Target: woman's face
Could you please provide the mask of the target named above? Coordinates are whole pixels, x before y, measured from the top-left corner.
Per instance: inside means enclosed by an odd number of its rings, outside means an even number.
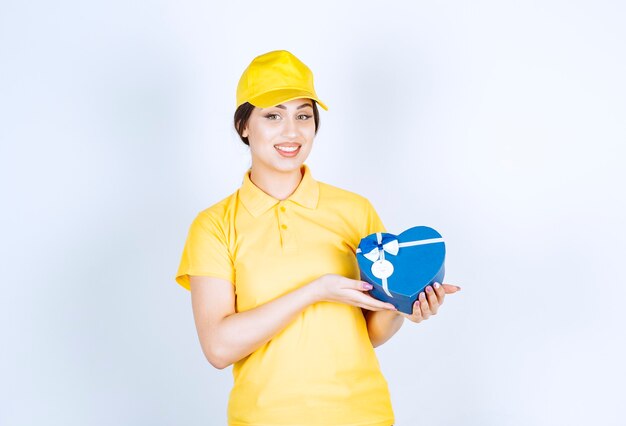
[[[299,169],[310,153],[315,133],[315,126],[313,112],[312,100],[307,98],[299,98],[267,108],[261,108],[255,107],[251,114],[246,127],[241,135],[248,138],[252,159],[252,167],[258,170],[260,169],[286,172]]]

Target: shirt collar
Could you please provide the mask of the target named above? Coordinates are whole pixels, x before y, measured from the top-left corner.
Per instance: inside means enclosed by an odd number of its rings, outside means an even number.
[[[280,201],[266,193],[255,185],[250,179],[250,168],[244,174],[243,183],[239,191],[239,195],[242,202],[246,209],[255,217],[257,217],[275,205]],[[303,175],[301,181],[296,189],[285,201],[291,201],[304,207],[311,209],[316,209],[319,198],[319,183],[313,178],[309,168],[306,164],[302,164],[301,170]]]

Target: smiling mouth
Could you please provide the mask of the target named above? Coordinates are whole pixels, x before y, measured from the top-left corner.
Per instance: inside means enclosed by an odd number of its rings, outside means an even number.
[[[275,146],[279,151],[286,152],[288,153],[297,151],[300,147],[299,145],[297,146]]]
[[[284,157],[292,157],[296,156],[299,152],[301,145],[297,144],[284,144],[282,145],[274,145],[275,149]]]

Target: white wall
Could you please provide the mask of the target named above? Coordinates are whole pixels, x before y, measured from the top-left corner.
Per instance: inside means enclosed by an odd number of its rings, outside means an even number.
[[[448,240],[447,281],[464,287],[461,293],[448,297],[439,315],[421,324],[408,323],[377,352],[390,386],[398,425],[624,425],[624,312],[625,199],[623,186],[626,133],[626,31],[623,25],[626,7],[618,1],[466,2],[208,2],[163,0],[159,2],[2,2],[0,8],[0,154],[2,296],[0,300],[0,425],[224,425],[232,372],[212,369],[201,353],[193,323],[189,293],[173,282],[188,227],[196,213],[233,192],[239,186],[250,156],[231,126],[237,80],[254,56],[275,49],[289,49],[314,70],[318,95],[328,104],[309,164],[316,179],[367,195],[392,233],[421,223],[437,228]]]

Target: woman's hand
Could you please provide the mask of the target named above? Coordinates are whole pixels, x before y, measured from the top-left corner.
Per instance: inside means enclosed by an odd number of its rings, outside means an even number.
[[[446,284],[441,285],[437,282],[432,286],[427,286],[424,291],[419,294],[418,299],[413,305],[413,312],[411,315],[400,312],[399,313],[413,322],[418,323],[429,318],[432,315],[436,315],[441,305],[443,304],[446,294],[454,294],[462,289],[456,285]]]
[[[326,274],[310,283],[315,290],[317,301],[329,301],[345,303],[351,305],[374,311],[389,310],[396,311],[396,307],[391,304],[380,301],[365,293],[372,289],[372,285],[362,281],[348,278],[335,274]]]

